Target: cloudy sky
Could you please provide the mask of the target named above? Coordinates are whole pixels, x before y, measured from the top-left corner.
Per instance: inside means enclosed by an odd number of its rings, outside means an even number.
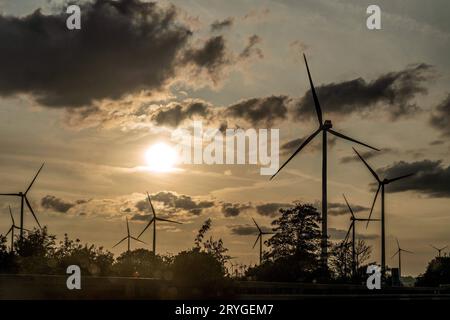
[[[321,206],[321,164],[320,139],[308,146],[272,181],[261,175],[257,165],[178,165],[166,172],[151,171],[148,158],[159,158],[160,154],[148,154],[148,149],[159,142],[173,147],[172,133],[181,128],[189,128],[193,120],[202,120],[206,128],[275,128],[280,130],[280,162],[284,160],[317,126],[309,85],[301,53],[306,53],[326,119],[332,119],[336,130],[380,148],[382,152],[373,152],[361,146],[357,147],[380,175],[389,177],[416,171],[416,176],[387,187],[387,263],[394,267],[395,238],[414,254],[404,258],[403,274],[420,274],[435,253],[430,247],[449,245],[450,166],[450,91],[450,25],[448,1],[438,0],[428,3],[418,0],[376,1],[382,11],[382,30],[367,30],[366,25],[366,7],[374,1],[302,1],[278,0],[244,1],[186,0],[152,3],[136,0],[107,1],[77,1],[82,7],[81,30],[67,31],[65,7],[58,0],[0,0],[0,169],[1,192],[24,191],[41,164],[45,166],[28,196],[42,224],[59,237],[65,234],[109,248],[125,234],[125,216],[131,218],[131,231],[136,235],[144,228],[149,212],[144,193],[149,192],[161,217],[178,220],[184,225],[159,224],[157,248],[159,252],[175,253],[191,246],[197,230],[208,217],[212,217],[214,237],[222,237],[231,254],[244,263],[256,263],[257,251],[251,248],[255,237],[251,217],[268,227],[277,214],[277,210],[299,200]],[[329,232],[333,239],[343,238],[349,224],[349,215],[343,204],[343,192],[361,217],[366,217],[374,194],[373,177],[355,157],[350,142],[329,138]],[[373,260],[379,261],[379,225],[358,226],[358,234],[374,245]],[[0,198],[0,225],[4,232],[9,228],[8,204],[19,215],[19,199]],[[29,229],[36,224],[27,212],[25,223]],[[151,233],[145,233],[142,239],[151,244]],[[379,216],[379,202],[373,216]],[[117,247],[112,252],[121,252],[125,248]]]

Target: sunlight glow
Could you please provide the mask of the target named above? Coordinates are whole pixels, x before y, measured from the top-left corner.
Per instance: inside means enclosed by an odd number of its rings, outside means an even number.
[[[178,158],[175,149],[168,145],[164,143],[158,143],[151,146],[145,153],[145,157],[148,169],[152,171],[159,172],[168,172],[173,170]]]

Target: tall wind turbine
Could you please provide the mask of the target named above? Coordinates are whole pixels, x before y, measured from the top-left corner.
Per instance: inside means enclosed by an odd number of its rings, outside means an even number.
[[[252,219],[253,221],[258,230],[258,236],[252,248],[254,248],[259,240],[259,257],[260,265],[262,262],[262,256],[263,248],[262,250],[263,244],[263,238],[262,240],[263,235],[275,234],[272,232],[268,232],[262,231],[262,230],[253,218]]]
[[[343,196],[348,208],[351,215],[350,219],[351,223],[343,243],[345,243],[349,236],[351,230],[352,232],[352,269],[353,275],[355,275],[357,270],[356,269],[356,250],[355,246],[356,240],[356,222],[359,221],[371,221],[370,219],[360,218],[355,217],[354,213],[344,194],[343,195]],[[372,221],[379,221],[379,219],[372,219]]]
[[[446,249],[448,246],[442,247],[443,248],[438,248],[433,245],[430,245],[431,247],[438,251],[438,257],[441,257],[441,254],[442,250]]]
[[[303,141],[303,142],[281,167],[278,170],[270,179],[272,180],[290,161],[293,158],[322,131],[322,230],[321,253],[322,263],[325,270],[327,267],[327,243],[328,239],[327,230],[327,134],[328,132],[339,138],[341,138],[365,146],[374,150],[379,151],[378,149],[331,129],[332,128],[332,124],[331,120],[327,120],[323,121],[322,111],[310,73],[306,57],[303,53],[304,59],[308,75],[312,95],[314,102],[319,128]]]
[[[12,214],[11,208],[12,207],[8,206],[9,207],[9,211],[12,223],[12,224],[9,230],[6,234],[5,237],[7,237],[11,232],[11,244],[10,251],[13,252],[14,248],[14,233],[15,229],[16,229],[20,230],[20,226],[19,228],[15,223],[15,220]],[[26,229],[25,229],[25,230],[29,231]]]
[[[412,254],[413,252],[403,249],[400,246],[398,239],[396,239],[397,243],[398,249],[395,254],[390,258],[392,258],[396,255],[398,255],[399,263],[398,261],[399,271],[399,278],[401,278],[401,253],[403,252],[410,253]]]
[[[170,220],[157,217],[148,192],[147,193],[147,197],[152,211],[153,217],[139,235],[138,238],[140,238],[143,233],[147,230],[149,226],[153,223],[153,254],[156,255],[156,221],[161,221],[178,224],[182,224],[182,223]]]
[[[353,147],[353,149],[361,160],[372,174],[378,183],[378,187],[373,201],[369,216],[369,220],[370,220],[377,197],[381,188],[381,252],[382,254],[381,259],[382,275],[385,276],[385,266],[386,268],[385,259],[385,248],[386,250],[385,243],[385,185],[389,184],[396,181],[412,176],[414,173],[409,174],[400,176],[393,178],[387,178],[385,177],[382,181],[377,174],[369,165],[359,153]],[[367,227],[370,221],[367,221]]]
[[[24,204],[25,202],[27,206],[32,214],[40,229],[42,229],[42,228],[34,212],[28,199],[27,198],[27,194],[31,188],[37,177],[42,169],[44,165],[44,162],[39,169],[31,182],[25,192],[13,193],[6,193],[0,194],[0,196],[17,196],[21,198],[21,212],[20,219],[20,240],[24,239],[23,238],[24,224]]]
[[[113,247],[113,248],[117,246],[121,243],[126,240],[128,240],[127,243],[127,252],[131,251],[130,250],[130,243],[132,238],[134,240],[140,242],[144,244],[146,244],[146,243],[132,236],[131,236],[129,227],[128,218],[127,216],[126,218],[127,232],[127,236],[125,237],[116,244]]]

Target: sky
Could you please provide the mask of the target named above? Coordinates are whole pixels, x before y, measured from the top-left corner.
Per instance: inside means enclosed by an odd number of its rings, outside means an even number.
[[[342,240],[349,226],[349,214],[344,205],[343,192],[360,217],[368,217],[374,194],[374,179],[352,151],[354,146],[381,175],[391,177],[411,172],[416,175],[387,187],[386,204],[387,240],[387,264],[396,267],[396,237],[404,248],[415,253],[403,257],[402,270],[403,275],[417,275],[425,271],[427,263],[436,254],[429,244],[441,247],[449,244],[450,169],[449,165],[450,75],[450,26],[448,1],[375,1],[381,8],[381,31],[366,28],[366,7],[374,1],[298,1],[280,0],[242,1],[190,0],[149,2],[139,1],[71,1],[81,6],[81,30],[67,30],[64,2],[54,0],[0,0],[0,177],[2,193],[24,191],[43,161],[45,166],[28,195],[41,223],[60,238],[66,233],[85,242],[103,246],[117,254],[126,247],[111,247],[126,235],[125,217],[129,217],[131,232],[136,235],[140,233],[149,217],[150,209],[145,201],[146,191],[151,195],[157,212],[161,217],[181,221],[182,225],[159,223],[157,252],[173,254],[191,247],[197,231],[206,219],[212,218],[212,237],[222,238],[232,257],[245,264],[258,262],[258,250],[252,250],[256,230],[252,224],[252,217],[262,226],[269,227],[280,207],[288,207],[296,200],[321,206],[321,143],[317,138],[292,160],[274,180],[260,174],[259,165],[236,165],[178,164],[167,172],[152,171],[148,166],[148,149],[160,142],[174,147],[173,133],[191,126],[193,120],[201,120],[206,128],[280,129],[280,164],[318,126],[302,54],[306,54],[325,118],[332,120],[334,129],[378,148],[378,152],[329,136],[328,170],[329,233],[332,240]],[[357,226],[357,234],[373,246],[372,261],[380,261],[380,225],[372,222],[367,229],[362,225]],[[10,223],[8,208],[10,204],[17,221],[20,213],[18,199],[2,197],[0,201],[0,232],[8,231]],[[147,231],[141,238],[149,244],[132,246],[150,248],[152,234]],[[32,229],[36,224],[27,210],[25,226]],[[380,218],[380,202],[375,205],[373,217]],[[149,156],[160,159],[162,155],[155,153]]]

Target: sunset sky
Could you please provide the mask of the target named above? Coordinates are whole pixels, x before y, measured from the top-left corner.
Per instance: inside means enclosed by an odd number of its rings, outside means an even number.
[[[66,233],[72,238],[103,246],[116,254],[125,250],[125,245],[110,249],[126,232],[125,217],[129,216],[131,232],[136,236],[143,229],[150,213],[144,192],[149,192],[161,217],[181,221],[182,225],[158,224],[157,253],[176,253],[192,246],[196,231],[209,216],[213,221],[212,236],[223,239],[230,255],[245,264],[258,262],[258,251],[251,248],[256,237],[251,218],[268,227],[280,208],[298,200],[320,206],[321,192],[321,146],[319,137],[307,147],[273,180],[261,175],[257,165],[197,165],[177,164],[167,172],[150,171],[148,157],[165,157],[159,153],[147,154],[150,147],[158,143],[174,146],[171,136],[176,129],[189,128],[193,120],[202,120],[206,128],[276,128],[280,130],[280,164],[318,126],[302,54],[306,54],[326,119],[331,119],[336,130],[383,150],[378,152],[329,136],[328,169],[329,232],[332,240],[343,239],[349,225],[349,216],[342,197],[343,192],[361,217],[366,217],[374,195],[374,179],[352,151],[353,145],[381,175],[390,177],[416,171],[415,176],[387,187],[386,207],[387,223],[387,264],[397,266],[395,238],[414,254],[402,256],[402,275],[417,275],[425,271],[427,262],[436,254],[429,244],[442,247],[450,243],[450,59],[450,3],[445,0],[426,2],[418,0],[376,1],[381,8],[382,30],[366,29],[366,7],[375,1],[276,0],[242,1],[194,0],[160,1],[155,4],[137,0],[106,1],[70,1],[82,5],[82,30],[67,31],[65,7],[57,0],[0,0],[0,193],[24,191],[43,161],[45,165],[28,196],[41,223],[60,238]],[[373,245],[372,261],[380,261],[380,223],[372,223],[367,230],[364,224],[357,225],[358,235]],[[8,204],[19,221],[20,199],[0,197],[0,233],[6,233],[10,225]],[[26,209],[25,228],[35,227],[34,220]],[[142,238],[151,249],[151,232],[147,231]],[[375,207],[374,218],[380,218],[379,201]]]

